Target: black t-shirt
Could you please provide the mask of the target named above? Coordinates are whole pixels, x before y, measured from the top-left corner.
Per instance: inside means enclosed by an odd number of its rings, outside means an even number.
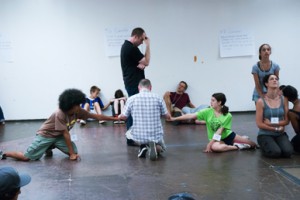
[[[130,41],[125,40],[124,44],[122,45],[120,58],[121,56],[121,63],[123,78],[125,86],[126,87],[138,87],[138,84],[140,80],[145,78],[145,75],[144,70],[142,70],[137,67],[139,63],[139,62],[144,56],[140,51],[138,47],[134,46]]]

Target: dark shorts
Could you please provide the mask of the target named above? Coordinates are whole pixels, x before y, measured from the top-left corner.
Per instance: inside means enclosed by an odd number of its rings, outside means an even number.
[[[236,135],[233,131],[229,136],[221,140],[226,144],[229,145],[233,145],[234,141],[234,139]]]

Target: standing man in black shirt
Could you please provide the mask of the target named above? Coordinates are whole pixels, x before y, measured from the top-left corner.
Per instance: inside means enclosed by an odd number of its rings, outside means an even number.
[[[138,27],[132,30],[131,37],[125,41],[121,48],[121,63],[123,78],[126,90],[128,94],[128,97],[139,93],[138,89],[138,85],[140,80],[145,79],[145,74],[144,69],[149,65],[150,59],[150,41],[145,32],[142,28]],[[142,54],[138,47],[139,45],[143,44],[143,41],[146,46],[145,55]],[[130,116],[127,120],[126,125],[128,130],[132,125],[132,117]],[[128,140],[127,143],[128,145]]]

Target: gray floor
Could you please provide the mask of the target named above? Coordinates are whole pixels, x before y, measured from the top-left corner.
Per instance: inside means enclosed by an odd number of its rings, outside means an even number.
[[[0,166],[9,165],[15,167],[21,172],[28,172],[32,177],[32,182],[23,188],[19,199],[24,200],[91,199],[112,200],[116,199],[123,200],[167,200],[170,195],[182,192],[190,193],[196,199],[300,199],[300,155],[295,155],[290,159],[270,159],[262,157],[259,150],[239,151],[220,153],[201,153],[207,143],[206,127],[202,125],[184,125],[174,126],[168,123],[164,123],[165,131],[165,140],[168,149],[165,157],[153,162],[148,159],[137,159],[137,147],[127,147],[125,143],[125,125],[113,125],[111,121],[101,126],[96,121],[88,123],[84,128],[76,125],[71,132],[78,137],[77,145],[81,156],[81,161],[70,162],[67,157],[56,149],[52,158],[43,158],[39,161],[21,162],[10,159],[0,161]],[[7,150],[19,150],[24,151],[33,139],[36,131],[43,121],[24,121],[22,122],[7,122],[5,126],[0,126],[0,148]],[[233,130],[238,134],[250,136],[251,139],[256,141],[257,130],[254,113],[233,113]],[[294,132],[289,124],[287,131],[291,138]]]

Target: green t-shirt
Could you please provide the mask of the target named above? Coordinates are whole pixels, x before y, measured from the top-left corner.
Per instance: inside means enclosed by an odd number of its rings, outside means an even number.
[[[203,120],[207,123],[206,124],[208,135],[208,139],[210,140],[212,139],[215,132],[221,127],[225,128],[224,129],[221,136],[221,139],[223,139],[229,136],[232,132],[231,128],[232,124],[232,116],[229,112],[225,115],[223,115],[223,114],[218,117],[215,116],[213,108],[207,108],[197,112],[197,119],[199,120]]]

